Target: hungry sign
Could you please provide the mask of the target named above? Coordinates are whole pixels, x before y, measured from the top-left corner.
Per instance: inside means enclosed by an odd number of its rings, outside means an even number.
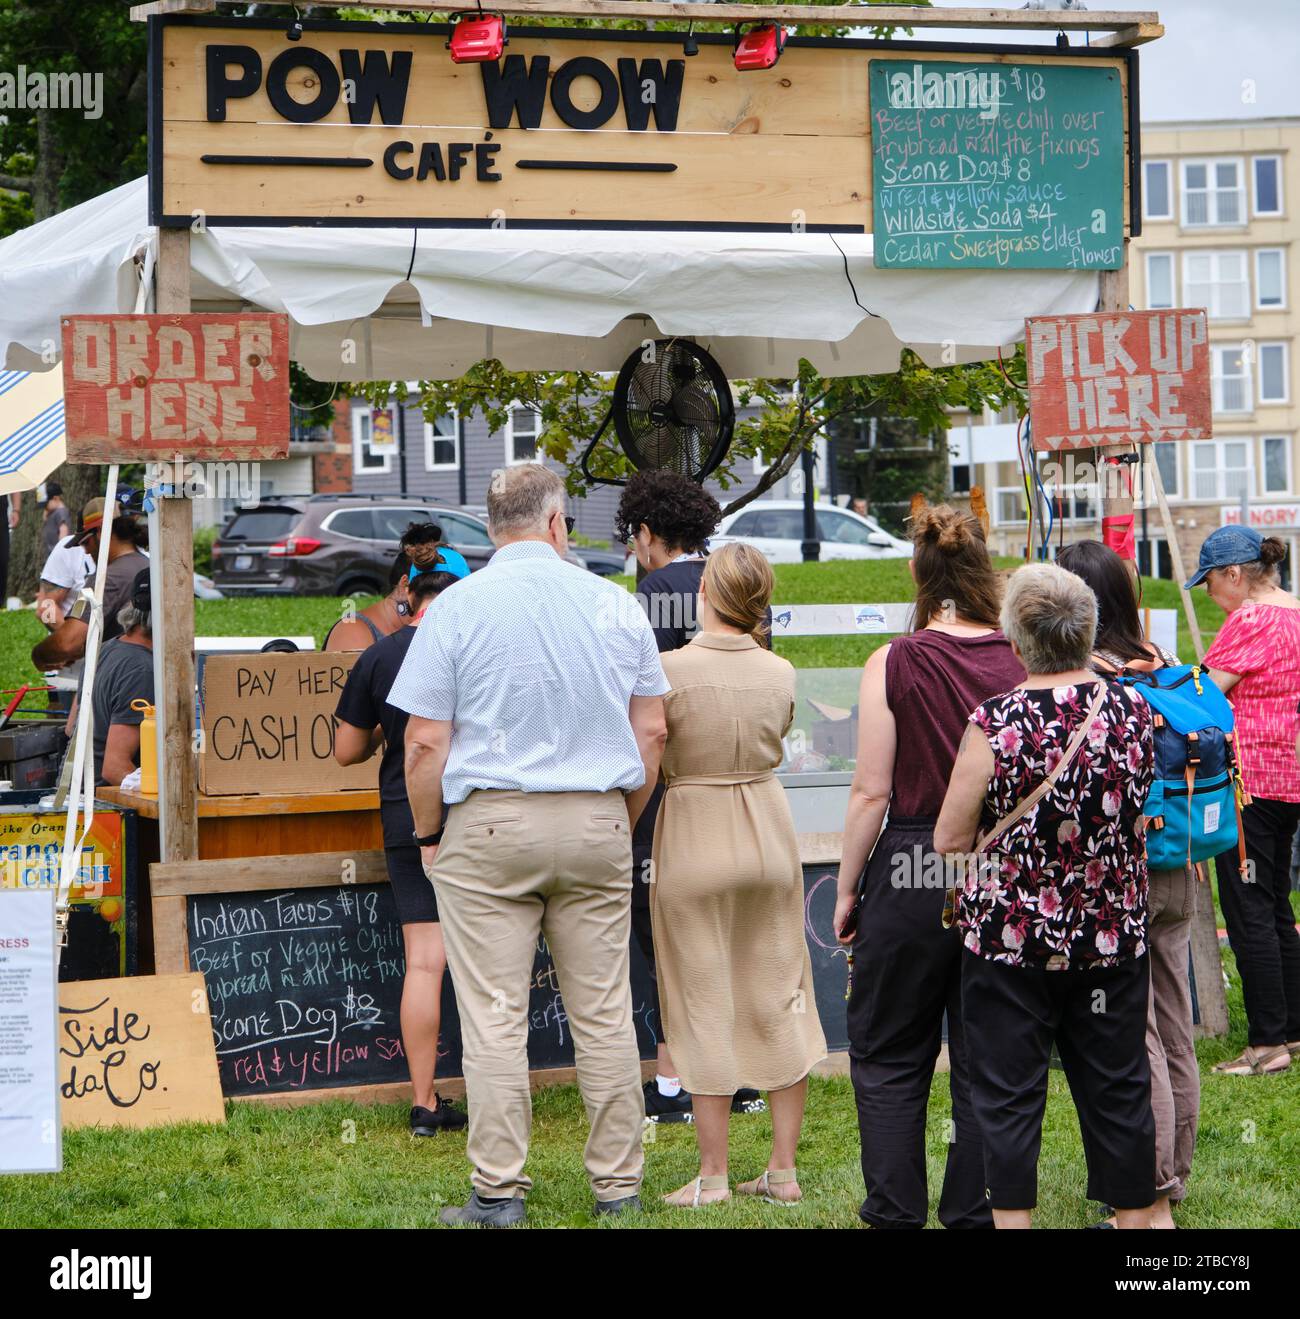
[[[145,461],[152,458],[257,459],[287,456],[289,371],[287,315],[267,313],[226,315],[135,315],[69,316],[62,319],[63,371],[68,460],[74,462]]]
[[[1032,436],[1035,449],[1052,450],[1159,441],[1203,439],[1211,435],[1210,365],[1206,313],[1202,310],[1172,310],[1032,318],[1026,321],[1026,351]]]

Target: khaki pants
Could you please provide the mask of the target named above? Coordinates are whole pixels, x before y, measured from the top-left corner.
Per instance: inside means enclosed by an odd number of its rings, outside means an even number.
[[[1199,1072],[1194,1047],[1191,997],[1188,968],[1191,926],[1196,904],[1198,882],[1191,870],[1151,871],[1149,895],[1149,934],[1151,978],[1146,1041],[1151,1070],[1151,1100],[1156,1129],[1156,1190],[1176,1203],[1184,1198],[1196,1141],[1200,1094]],[[1210,901],[1207,885],[1203,900]]]
[[[619,1199],[638,1192],[643,1162],[641,1139],[644,1110],[629,977],[631,841],[623,794],[475,791],[452,811],[433,871],[444,940],[459,1009],[469,1116],[468,1153],[475,1190],[485,1197],[524,1196],[532,1185],[524,1170],[532,1124],[527,1053],[529,991],[539,935],[544,935],[553,956],[575,1052],[577,1076],[590,1126],[584,1161],[597,1200]]]

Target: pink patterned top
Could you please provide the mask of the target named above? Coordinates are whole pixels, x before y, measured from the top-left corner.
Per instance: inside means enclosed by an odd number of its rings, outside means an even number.
[[[1230,614],[1205,657],[1205,666],[1243,676],[1228,694],[1234,711],[1242,772],[1248,793],[1268,800],[1300,802],[1300,767],[1296,761],[1297,705],[1300,700],[1300,609],[1251,601]]]

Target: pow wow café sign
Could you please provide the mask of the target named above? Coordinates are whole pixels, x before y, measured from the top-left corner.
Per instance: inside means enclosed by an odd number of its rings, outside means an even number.
[[[889,170],[891,231],[979,230],[959,257],[937,257],[900,240],[892,265],[1107,265],[1122,240],[1126,153],[1122,108],[1126,58],[1030,56],[1023,75],[992,55],[952,56],[947,68],[1002,70],[975,83],[974,124],[956,111],[940,126],[931,107],[912,113],[896,92],[886,115],[870,71],[902,46],[793,39],[770,71],[737,72],[729,41],[700,36],[698,55],[684,58],[681,34],[512,30],[505,55],[483,64],[452,64],[442,25],[309,22],[301,41],[287,41],[283,21],[152,18],[151,220],[167,227],[203,223],[816,230],[866,232],[873,212],[873,132],[879,139],[876,167]],[[1050,230],[1060,214],[1056,236],[1019,245],[1015,261],[994,239],[1022,227]],[[907,186],[933,168],[938,192],[926,195]],[[980,195],[970,204],[951,189],[975,182]],[[1045,156],[1048,142],[1063,134],[1070,150]],[[914,205],[936,212],[933,222],[917,222]],[[1040,199],[1032,216],[1019,197]],[[933,165],[949,149],[961,157]]]
[[[67,316],[62,320],[63,375],[68,460],[72,462],[165,461],[176,455],[209,460],[269,459],[286,457],[289,433],[288,317],[284,313]]]
[[[1033,446],[1040,450],[1076,449],[1106,445],[1209,438],[1212,433],[1209,349],[1206,312],[1199,309],[1030,318],[1026,322],[1026,355]]]

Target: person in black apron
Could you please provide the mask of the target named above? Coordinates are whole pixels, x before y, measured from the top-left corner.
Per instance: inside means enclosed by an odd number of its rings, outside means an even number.
[[[404,738],[408,715],[386,701],[425,610],[436,596],[470,573],[463,556],[436,543],[441,533],[435,525],[423,524],[411,528],[403,539],[405,557],[409,559],[402,598],[408,606],[405,625],[366,648],[351,669],[337,707],[336,758],[343,765],[362,763],[383,746],[378,775],[386,867],[403,931],[405,968],[400,1011],[401,1034],[413,1085],[412,1135],[425,1136],[465,1127],[466,1115],[440,1098],[434,1088],[440,1020],[441,991],[446,959],[435,893],[423,869],[404,779]]]

